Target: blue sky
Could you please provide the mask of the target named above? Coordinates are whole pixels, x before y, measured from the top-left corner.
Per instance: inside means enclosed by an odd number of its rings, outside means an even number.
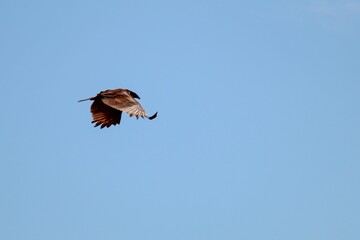
[[[4,1],[0,1],[0,78],[2,89],[0,176],[0,239],[14,240],[27,239],[41,240],[104,239],[209,240],[228,239],[327,240],[360,238],[360,127],[359,97],[360,85],[360,1],[185,1]],[[91,97],[103,89],[128,88],[140,95],[142,104],[149,114],[159,111],[158,118],[152,121],[123,117],[121,125],[102,130],[91,125],[90,102],[76,103],[80,99]]]

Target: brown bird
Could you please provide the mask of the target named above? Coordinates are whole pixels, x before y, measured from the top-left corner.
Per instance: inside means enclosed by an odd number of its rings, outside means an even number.
[[[87,99],[79,100],[78,102],[89,100],[93,100],[94,101],[91,106],[91,111],[93,119],[92,123],[96,123],[94,127],[101,125],[101,128],[108,127],[112,125],[120,124],[121,116],[123,111],[130,115],[130,117],[134,116],[138,119],[140,117],[144,118],[145,117],[151,120],[157,117],[157,112],[153,115],[149,117],[142,106],[134,99],[136,98],[141,99],[135,92],[127,89],[114,89],[112,90],[108,90],[102,91],[95,96]]]

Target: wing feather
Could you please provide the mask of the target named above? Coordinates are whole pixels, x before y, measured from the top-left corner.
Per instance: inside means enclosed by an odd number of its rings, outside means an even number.
[[[130,115],[130,117],[134,116],[137,118],[141,117],[143,118],[148,116],[141,104],[134,99],[132,95],[136,94],[134,93],[131,94],[128,90],[124,89],[118,89],[114,90],[107,90],[113,92],[108,92],[106,91],[101,93],[102,98],[100,99],[104,102],[103,103],[112,108],[125,112]]]
[[[101,128],[108,127],[112,126],[110,125],[115,125],[120,123],[121,117],[122,112],[108,106],[101,101],[101,99],[95,99],[91,106],[91,111],[93,118],[92,124],[93,123],[95,123],[95,127],[101,125]]]

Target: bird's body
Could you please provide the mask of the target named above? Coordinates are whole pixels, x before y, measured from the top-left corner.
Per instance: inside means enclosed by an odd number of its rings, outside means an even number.
[[[130,117],[134,116],[138,119],[140,117],[144,118],[145,117],[151,120],[157,117],[157,112],[152,116],[149,117],[142,106],[134,99],[136,98],[140,99],[140,97],[135,93],[127,89],[123,89],[119,88],[121,89],[106,90],[99,93],[93,97],[81,100],[79,102],[83,101],[90,100],[94,101],[91,106],[91,111],[93,119],[92,123],[95,123],[95,127],[101,125],[101,128],[108,127],[112,125],[120,124],[122,112],[129,113]]]

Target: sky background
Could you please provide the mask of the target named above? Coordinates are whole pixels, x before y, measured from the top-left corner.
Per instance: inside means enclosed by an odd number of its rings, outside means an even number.
[[[360,22],[360,2],[350,0],[256,1],[192,0],[170,1],[159,0],[113,1],[40,1],[0,0],[0,74],[2,111],[1,115],[0,162],[0,239],[13,240],[87,240],[110,239],[139,240],[265,240],[356,240],[360,239]],[[121,125],[107,129],[94,128],[91,123],[90,102],[77,103],[77,100],[93,96],[103,89],[129,88],[141,97],[140,102],[150,115],[158,111],[158,118],[152,121],[140,120],[123,115]]]

